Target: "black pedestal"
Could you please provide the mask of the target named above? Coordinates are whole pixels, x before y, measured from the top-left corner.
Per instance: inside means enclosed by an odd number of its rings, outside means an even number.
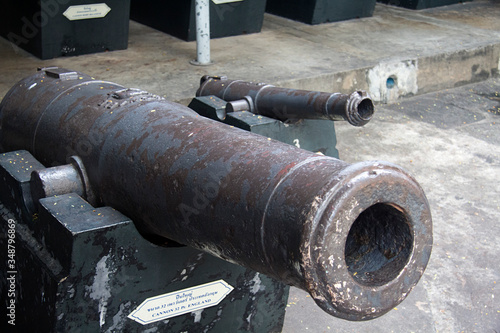
[[[187,41],[192,41],[196,39],[195,16],[195,0],[176,1],[170,0],[132,0],[130,16],[133,20]],[[217,38],[245,34],[260,32],[262,26],[266,0],[245,0],[241,1],[231,1],[224,3],[217,4],[210,0],[210,32],[211,38]]]
[[[38,1],[34,0],[20,1],[1,0],[2,8],[0,12],[0,35],[10,41],[15,48],[19,47],[42,59],[48,59],[56,57],[78,55],[106,51],[126,49],[128,44],[129,14],[130,0],[110,0],[100,3],[90,0],[56,0]]]
[[[0,154],[0,300],[1,332],[204,332],[280,332],[283,324],[289,287],[264,275],[185,246],[158,246],[143,239],[130,219],[110,207],[95,208],[76,194],[66,194],[41,199],[37,214],[28,213],[34,207],[29,201],[30,172],[44,167],[25,150]]]
[[[266,12],[310,24],[316,24],[346,20],[356,18],[373,16],[376,0],[354,0],[350,1],[336,0],[267,0]]]

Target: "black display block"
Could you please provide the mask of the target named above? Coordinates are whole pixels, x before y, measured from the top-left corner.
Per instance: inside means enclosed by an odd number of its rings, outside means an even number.
[[[0,14],[0,35],[10,41],[15,49],[21,48],[42,59],[49,59],[62,56],[70,56],[107,51],[126,49],[128,42],[130,0],[107,0],[103,1],[85,0],[26,0],[20,1],[0,0],[2,7]]]
[[[266,12],[309,24],[316,24],[340,21],[364,17],[369,17],[373,15],[376,0],[354,0],[350,1],[336,0],[267,0]]]
[[[187,41],[192,41],[196,39],[195,15],[195,0],[174,1],[170,0],[163,1],[159,0],[131,0],[131,8],[130,15],[131,19],[138,22]],[[261,31],[266,4],[266,0],[215,1],[210,0],[210,32],[211,38],[218,38],[245,34],[256,33]]]

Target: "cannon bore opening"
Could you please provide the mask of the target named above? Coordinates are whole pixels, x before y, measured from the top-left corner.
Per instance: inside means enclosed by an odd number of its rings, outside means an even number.
[[[358,114],[361,119],[366,120],[370,120],[372,117],[374,113],[374,106],[372,100],[368,98],[366,98],[362,100],[358,106]]]
[[[345,260],[351,275],[358,284],[372,287],[381,286],[393,280],[406,265],[412,252],[413,244],[413,234],[407,217],[401,208],[390,204],[380,203],[368,208],[360,214],[351,227],[345,245]]]

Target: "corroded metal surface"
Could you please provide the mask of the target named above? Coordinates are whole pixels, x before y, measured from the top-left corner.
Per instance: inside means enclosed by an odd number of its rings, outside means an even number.
[[[45,69],[15,85],[0,104],[0,148],[4,151],[27,149],[45,165],[65,165],[70,156],[77,155],[81,158],[97,201],[113,207],[131,217],[144,236],[158,241],[158,237],[188,245],[250,268],[309,291],[319,306],[332,315],[351,320],[366,320],[382,315],[402,301],[419,280],[428,262],[432,244],[432,226],[429,208],[424,193],[414,179],[397,166],[383,162],[364,162],[351,165],[336,159],[318,155],[201,117],[187,108],[138,90],[132,90],[79,73],[76,78],[63,80],[46,74],[54,69]]]
[[[225,77],[211,76],[203,76],[196,96],[206,96],[213,95],[229,102],[227,107],[229,112],[243,110],[282,120],[293,119],[312,119],[345,120],[355,126],[362,126],[369,122],[374,112],[374,105],[368,94],[364,91],[356,91],[348,95],[339,93],[331,93],[281,88],[269,84],[248,82],[240,80],[229,80]]]

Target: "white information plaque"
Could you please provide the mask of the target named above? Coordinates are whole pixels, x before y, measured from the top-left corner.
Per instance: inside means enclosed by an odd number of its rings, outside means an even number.
[[[67,18],[72,21],[77,20],[87,19],[102,18],[106,16],[111,9],[106,3],[96,3],[98,4],[79,5],[71,6],[67,8],[63,15]]]
[[[237,2],[244,1],[242,0],[212,0],[216,5],[228,3]]]
[[[146,299],[127,317],[144,325],[184,314],[213,306],[219,304],[234,288],[223,280],[219,280],[213,282],[181,290]]]

